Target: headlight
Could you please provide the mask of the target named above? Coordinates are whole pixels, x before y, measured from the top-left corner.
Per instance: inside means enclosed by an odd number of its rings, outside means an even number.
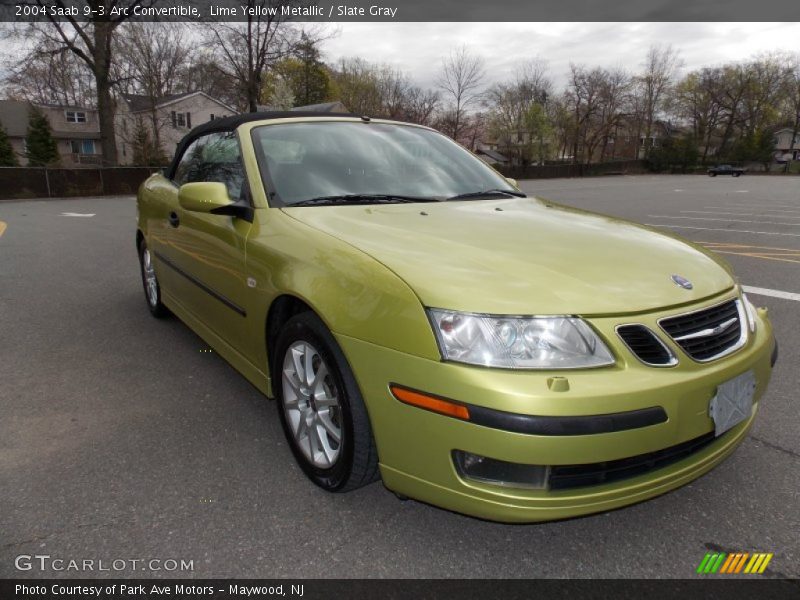
[[[534,317],[526,318],[469,314],[437,309],[427,309],[444,359],[476,365],[514,369],[558,369],[598,367],[613,364],[614,359],[607,347],[582,319],[569,317]]]
[[[756,321],[757,315],[755,306],[752,304],[746,294],[742,291],[742,298],[745,308],[750,332],[753,333],[756,328]]]

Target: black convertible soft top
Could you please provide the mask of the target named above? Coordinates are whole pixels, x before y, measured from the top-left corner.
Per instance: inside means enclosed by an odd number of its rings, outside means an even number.
[[[177,145],[173,160],[168,169],[166,175],[169,179],[173,178],[178,161],[187,147],[197,138],[210,133],[234,131],[241,124],[254,121],[289,118],[320,117],[359,117],[351,113],[338,113],[319,111],[268,111],[262,112],[244,113],[216,119],[199,125],[186,134]]]

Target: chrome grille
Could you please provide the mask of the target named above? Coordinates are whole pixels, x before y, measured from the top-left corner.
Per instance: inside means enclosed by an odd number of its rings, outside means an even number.
[[[690,357],[700,362],[707,362],[731,353],[743,345],[746,340],[746,329],[742,307],[738,300],[731,300],[714,306],[673,317],[661,319],[659,325]]]
[[[630,324],[617,326],[617,333],[628,348],[641,362],[653,366],[671,366],[677,363],[675,356],[656,335],[655,333],[645,326],[640,324]]]

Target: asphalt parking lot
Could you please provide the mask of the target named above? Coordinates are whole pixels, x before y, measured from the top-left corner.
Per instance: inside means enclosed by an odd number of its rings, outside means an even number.
[[[645,503],[591,517],[533,525],[504,525],[468,518],[413,501],[402,502],[378,483],[346,495],[328,495],[309,483],[294,464],[274,407],[178,320],[153,320],[145,308],[134,245],[135,205],[132,198],[2,202],[0,210],[0,577],[85,576],[180,577],[421,577],[525,577],[691,577],[706,551],[774,552],[766,577],[800,577],[800,403],[800,177],[633,176],[521,182],[524,190],[563,203],[668,229],[720,252],[734,266],[744,285],[762,289],[751,298],[769,309],[780,343],[780,360],[752,434],[726,463],[688,486]],[[193,571],[124,570],[102,573],[15,570],[15,556],[36,554],[65,559],[192,560]],[[764,291],[789,292],[785,298]]]

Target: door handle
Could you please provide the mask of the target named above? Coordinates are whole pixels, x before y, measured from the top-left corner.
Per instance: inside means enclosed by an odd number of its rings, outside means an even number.
[[[173,211],[174,212],[170,212],[168,219],[169,222],[172,227],[177,228],[179,225],[180,221],[178,215]]]

